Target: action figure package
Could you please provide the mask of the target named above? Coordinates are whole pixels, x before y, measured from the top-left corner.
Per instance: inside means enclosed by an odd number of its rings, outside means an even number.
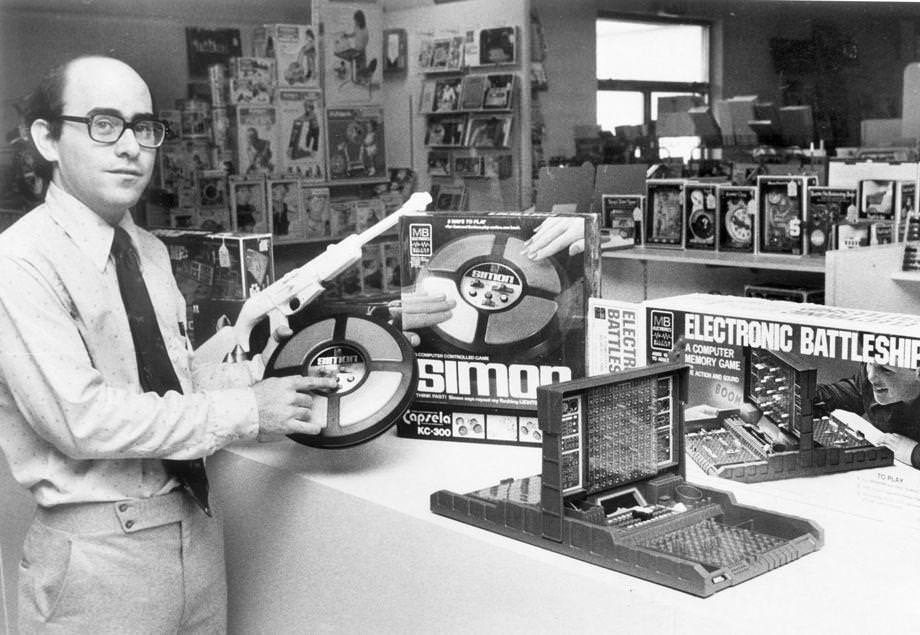
[[[416,350],[419,379],[414,403],[398,423],[399,435],[414,438],[522,445],[538,445],[541,437],[536,420],[536,387],[586,374],[586,316],[588,297],[598,295],[600,280],[598,240],[599,222],[595,214],[565,214],[551,219],[549,214],[510,212],[433,212],[408,214],[400,219],[403,328],[417,332],[422,340]],[[571,223],[573,237],[584,235],[588,251],[571,256],[566,246],[551,254],[529,254],[528,250],[546,234],[545,222]],[[414,328],[411,316],[420,297],[445,296],[456,303],[450,317],[425,328]]]
[[[280,156],[278,145],[279,130],[277,124],[277,110],[272,107],[259,107],[241,106],[236,109],[237,153],[238,173],[243,176],[270,176],[275,173]]]
[[[325,165],[324,133],[322,127],[324,119],[321,93],[317,91],[291,90],[280,90],[276,93],[275,102],[279,123],[281,156],[279,170],[287,176],[314,181],[324,181]]]
[[[914,438],[920,434],[920,424],[904,414],[906,405],[897,403],[897,388],[888,389],[882,376],[905,375],[916,381],[916,370],[920,364],[920,318],[915,316],[770,299],[703,294],[691,294],[645,302],[647,357],[650,364],[682,357],[690,366],[687,420],[687,451],[706,472],[727,478],[750,482],[892,465],[892,451],[880,446],[882,433],[897,432]]]
[[[306,240],[305,215],[300,184],[297,179],[271,179],[267,181],[268,200],[271,222],[271,230],[275,244],[280,244]]]

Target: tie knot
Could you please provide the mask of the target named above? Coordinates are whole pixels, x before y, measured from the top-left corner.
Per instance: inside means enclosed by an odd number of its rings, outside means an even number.
[[[114,231],[114,235],[111,250],[112,255],[117,259],[127,255],[133,255],[134,250],[129,234],[120,226],[115,226]]]

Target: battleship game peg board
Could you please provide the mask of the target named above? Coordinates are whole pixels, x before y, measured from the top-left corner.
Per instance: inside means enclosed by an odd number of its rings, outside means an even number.
[[[704,597],[767,572],[822,547],[824,533],[816,524],[801,518],[738,504],[730,493],[688,483],[685,479],[683,416],[688,366],[672,363],[538,387],[538,416],[543,438],[542,474],[520,479],[508,478],[493,486],[464,495],[442,490],[431,495],[432,512],[613,570]]]

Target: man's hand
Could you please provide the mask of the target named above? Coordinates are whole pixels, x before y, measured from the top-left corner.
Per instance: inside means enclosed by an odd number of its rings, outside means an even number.
[[[259,415],[259,441],[265,441],[277,437],[294,433],[319,434],[326,424],[324,414],[318,417],[314,416],[314,398],[310,393],[336,390],[337,382],[334,377],[314,377],[292,376],[267,378],[251,386],[256,396]]]
[[[399,301],[391,302],[388,306],[389,311],[401,326],[405,335],[412,346],[417,346],[420,342],[418,335],[411,331],[415,329],[433,326],[452,318],[452,310],[456,305],[455,301],[447,298],[444,294],[430,294],[423,292],[415,292],[410,294],[404,294]]]
[[[525,248],[521,253],[532,260],[540,260],[553,255],[564,249],[568,249],[569,255],[575,255],[584,251],[585,247],[584,238],[584,219],[579,217],[551,217],[543,221],[536,229],[532,237],[525,242]]]
[[[899,461],[908,465],[912,465],[911,458],[912,454],[917,442],[903,435],[896,433],[886,433],[879,439],[879,443],[891,449],[894,453],[895,458]]]

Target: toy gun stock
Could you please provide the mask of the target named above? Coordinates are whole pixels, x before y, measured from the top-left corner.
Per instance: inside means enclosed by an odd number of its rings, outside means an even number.
[[[361,233],[350,235],[339,242],[330,245],[320,254],[302,266],[286,274],[282,278],[250,297],[244,304],[233,328],[234,359],[246,359],[250,356],[249,339],[252,330],[264,317],[269,316],[272,332],[281,324],[287,324],[287,318],[303,308],[325,290],[323,283],[331,280],[361,259],[363,246],[394,227],[402,215],[417,211],[423,211],[431,201],[431,196],[426,192],[413,193],[402,207]],[[203,348],[208,346],[210,341],[203,344]]]

